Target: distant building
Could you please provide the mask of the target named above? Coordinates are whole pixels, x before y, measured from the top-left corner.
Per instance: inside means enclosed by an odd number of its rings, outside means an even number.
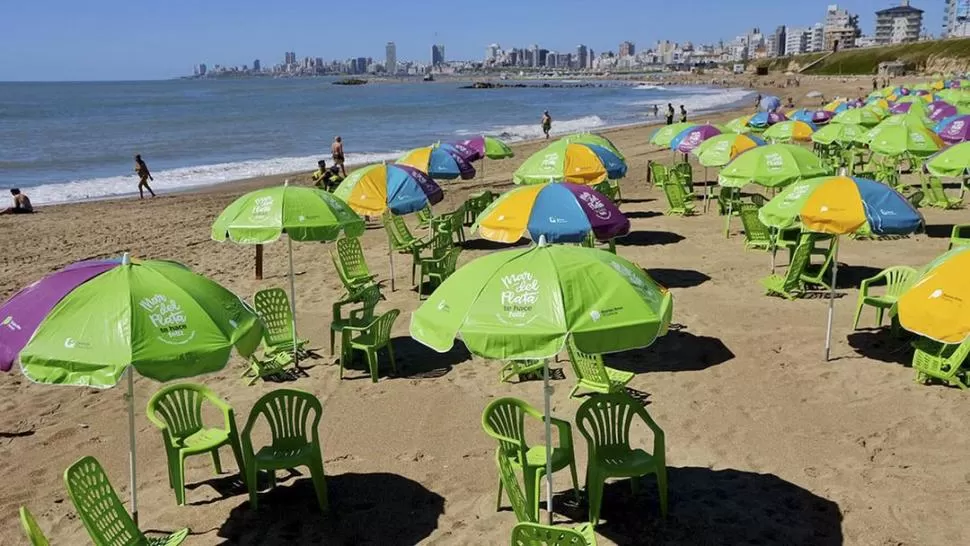
[[[589,54],[587,46],[581,44],[577,46],[576,51],[576,68],[583,69],[587,67]]]
[[[620,43],[618,50],[619,57],[630,57],[635,56],[635,43],[628,41],[624,41]]]
[[[445,63],[445,46],[440,44],[436,44],[432,46],[432,66],[437,67]]]
[[[356,69],[355,74],[362,74],[367,72],[367,68],[370,63],[370,59],[363,57],[358,57],[356,60]]]
[[[285,59],[284,64],[287,65],[293,65],[297,64],[295,52],[285,52]]]
[[[207,66],[205,63],[201,63],[196,67],[195,72],[195,74],[199,76],[205,76],[207,72]]]
[[[259,59],[257,59],[253,61],[253,71],[256,72],[260,72],[261,70],[261,64]]]
[[[784,24],[777,27],[774,33],[768,38],[766,45],[766,53],[768,57],[781,57],[786,55],[786,48],[787,28]]]
[[[809,46],[810,30],[802,28],[787,28],[786,32],[785,47],[786,55],[797,55],[805,53],[809,50]]]
[[[856,38],[856,48],[862,48],[873,47],[877,44],[874,36],[870,35],[864,35]]]
[[[875,40],[877,44],[894,44],[918,41],[922,30],[923,11],[909,5],[909,0],[902,0],[901,5],[876,11],[875,34]]]
[[[545,49],[540,48],[537,53],[536,62],[536,67],[542,67],[546,66],[549,53],[549,51]]]
[[[944,19],[942,37],[947,38],[966,37],[970,37],[970,0],[945,0],[946,4],[944,11]]]
[[[501,49],[500,45],[494,43],[486,46],[485,61],[497,61],[500,53]]]
[[[808,42],[806,51],[811,52],[819,52],[824,50],[824,27],[822,23],[817,23],[808,29]]]
[[[560,53],[556,55],[556,67],[560,69],[567,69],[572,66],[573,62],[572,54],[568,53]]]
[[[595,54],[593,48],[589,48],[587,56],[587,63],[584,68],[593,68],[595,58]]]
[[[397,73],[396,44],[392,41],[386,42],[385,51],[385,70],[387,73],[392,75]]]
[[[823,27],[823,36],[822,51],[833,51],[837,49],[842,49],[855,47],[855,39],[861,35],[858,15],[854,15],[843,9],[839,9],[836,3],[828,6]]]

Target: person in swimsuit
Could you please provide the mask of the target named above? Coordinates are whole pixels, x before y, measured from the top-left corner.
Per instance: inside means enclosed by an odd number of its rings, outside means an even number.
[[[541,121],[541,127],[546,139],[550,138],[550,133],[552,121],[551,117],[548,111],[544,111]]]
[[[659,117],[659,106],[656,104],[654,104],[653,107],[653,114],[655,118]]]
[[[686,123],[687,121],[687,111],[684,105],[680,105],[680,122],[682,123]]]
[[[675,112],[673,107],[671,103],[668,103],[666,115],[666,125],[672,125],[674,117]]]
[[[138,191],[139,191],[140,199],[143,199],[143,190],[147,189],[152,197],[156,197],[148,182],[149,180],[153,181],[154,180],[146,164],[141,158],[140,154],[134,156],[135,162],[135,167],[134,169],[136,174],[139,178]]]
[[[335,166],[339,168],[343,177],[346,177],[346,172],[344,164],[345,160],[345,156],[341,136],[336,136],[331,146],[332,159]]]
[[[18,188],[13,188],[9,190],[13,197],[14,206],[1,211],[0,210],[0,215],[11,214],[18,214],[33,213],[34,211],[31,203],[27,195],[22,193]]]

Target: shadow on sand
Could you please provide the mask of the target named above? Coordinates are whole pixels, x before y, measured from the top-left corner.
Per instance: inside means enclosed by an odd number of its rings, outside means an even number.
[[[859,356],[882,362],[902,365],[907,367],[911,366],[913,351],[910,344],[910,336],[897,338],[893,336],[890,328],[886,328],[858,331],[852,333],[847,336],[848,343]],[[871,314],[864,314],[861,322],[867,320],[874,321]],[[870,312],[875,313],[869,308]]]
[[[699,286],[705,282],[709,281],[711,277],[699,271],[693,270],[662,268],[653,268],[649,269],[643,269],[645,273],[666,288],[687,288]]]
[[[647,348],[605,355],[604,360],[607,365],[618,369],[640,373],[654,372],[699,371],[725,363],[733,359],[735,355],[720,339],[706,336],[698,336],[684,330],[672,330],[668,334],[657,339],[653,345]]]
[[[843,544],[840,509],[836,503],[775,476],[731,469],[717,470],[695,467],[668,467],[669,512],[666,519],[661,517],[655,478],[651,475],[641,479],[638,495],[632,495],[630,480],[617,481],[606,484],[597,533],[619,544],[698,545],[782,544],[791,545],[834,546]],[[565,491],[557,496],[556,511],[576,521],[588,521],[588,508],[585,503],[576,506],[571,491]]]
[[[233,509],[217,534],[229,544],[249,545],[290,544],[375,545],[414,545],[427,538],[438,526],[438,518],[444,513],[444,498],[414,481],[396,474],[384,473],[359,474],[347,473],[327,477],[330,511],[326,514],[321,513],[309,478],[301,479],[289,485],[279,485],[273,490],[259,494],[259,511],[251,509],[248,498]]]
[[[617,246],[640,246],[663,245],[674,244],[684,240],[686,238],[676,233],[663,231],[647,231],[640,230],[631,232],[627,235],[616,239]]]
[[[471,250],[490,251],[511,249],[511,248],[527,246],[531,243],[530,239],[523,237],[513,243],[504,243],[496,242],[480,238],[468,239],[459,245],[464,250]]]
[[[933,238],[943,238],[950,239],[954,225],[955,224],[939,224],[937,225],[926,225],[924,231],[927,236]]]

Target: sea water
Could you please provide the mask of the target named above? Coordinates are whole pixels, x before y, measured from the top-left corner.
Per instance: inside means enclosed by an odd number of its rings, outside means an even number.
[[[702,121],[702,114],[731,107],[750,100],[750,90],[595,81],[591,87],[557,81],[527,83],[533,86],[548,82],[552,87],[472,90],[457,82],[373,83],[357,86],[332,85],[332,79],[263,79],[233,80],[183,80],[140,82],[43,83],[0,83],[0,188],[21,187],[36,204],[67,202],[130,194],[137,190],[132,155],[141,154],[152,171],[156,191],[175,191],[251,177],[315,169],[317,159],[330,159],[329,147],[335,134],[343,137],[348,165],[397,159],[407,149],[484,133],[512,142],[541,136],[540,117],[545,109],[553,116],[553,134],[558,135],[655,120],[651,107],[657,103],[663,113],[667,102],[686,105],[693,120]]]

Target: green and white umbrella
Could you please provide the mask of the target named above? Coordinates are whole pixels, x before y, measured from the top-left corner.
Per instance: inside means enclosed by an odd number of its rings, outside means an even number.
[[[893,157],[903,155],[909,155],[919,157],[927,157],[943,149],[945,145],[938,135],[923,127],[901,124],[889,124],[887,120],[867,133],[865,139],[871,151]]]
[[[926,170],[935,176],[946,177],[966,177],[970,172],[970,142],[963,142],[954,145],[928,158],[925,163]]]
[[[864,126],[853,124],[839,123],[831,124],[831,123],[818,129],[811,137],[813,142],[824,145],[828,145],[835,144],[841,146],[845,146],[863,142],[865,136],[868,131]]]

